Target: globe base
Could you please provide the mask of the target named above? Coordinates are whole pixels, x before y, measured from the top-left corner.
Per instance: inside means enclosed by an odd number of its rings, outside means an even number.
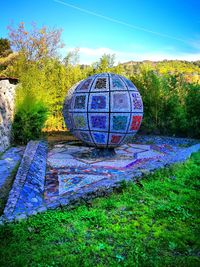
[[[91,154],[90,154],[92,158],[111,158],[116,156],[116,153],[114,148],[94,148],[91,152]]]

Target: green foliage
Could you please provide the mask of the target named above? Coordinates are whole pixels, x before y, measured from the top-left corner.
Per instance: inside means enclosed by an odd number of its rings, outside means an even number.
[[[194,84],[188,84],[188,91],[186,101],[186,107],[188,123],[188,133],[191,137],[192,136],[200,137],[200,95],[200,85]]]
[[[108,72],[111,71],[112,67],[114,66],[115,56],[114,54],[110,55],[112,54],[104,54],[99,60],[99,61],[94,63],[93,66],[95,74],[96,73]]]
[[[143,65],[138,67],[137,72],[130,77],[128,76],[134,83],[141,93],[144,105],[144,119],[142,125],[141,130],[147,133],[156,133],[180,136],[187,136],[200,137],[199,124],[200,88],[200,84],[189,83],[182,74],[172,74],[160,75],[149,65]],[[45,124],[44,131],[64,130],[65,126],[62,114],[62,108],[65,97],[69,88],[79,81],[86,78],[90,75],[105,71],[126,75],[125,69],[120,65],[109,68],[108,61],[105,65],[104,58],[99,63],[95,69],[90,66],[82,68],[78,65],[67,64],[65,67],[59,60],[53,59],[48,59],[40,63],[34,63],[24,64],[23,56],[15,69],[18,69],[20,74],[20,80],[25,91],[29,91],[44,101],[49,110],[49,116]]]
[[[7,266],[128,266],[178,266],[199,266],[200,262],[199,257],[199,216],[200,198],[198,193],[200,173],[200,153],[196,153],[187,161],[183,164],[177,164],[168,169],[159,170],[152,175],[146,176],[140,182],[123,184],[120,193],[114,193],[108,197],[98,198],[93,201],[72,209],[70,207],[65,209],[50,211],[37,215],[19,223],[13,223],[0,227],[0,266]]]
[[[69,52],[65,58],[64,57],[63,62],[66,67],[70,65],[73,66],[77,66],[75,65],[79,64],[79,49],[77,48]]]
[[[42,100],[49,110],[49,115],[43,129],[45,131],[56,131],[65,130],[65,125],[63,120],[62,111],[63,103],[68,90],[76,83],[85,78],[96,73],[106,71],[127,76],[137,87],[141,93],[144,105],[144,117],[141,130],[146,133],[151,133],[180,136],[200,137],[199,126],[200,84],[188,82],[185,75],[181,74],[166,74],[162,75],[157,73],[155,69],[150,64],[137,65],[137,71],[130,72],[130,70],[121,65],[113,66],[109,65],[109,59],[105,54],[96,65],[82,67],[78,64],[72,63],[75,59],[69,57],[63,64],[57,59],[47,58],[37,62],[28,62],[22,53],[20,54],[14,65],[9,69],[11,76],[19,77],[22,89],[18,96],[23,99],[25,92],[35,96],[37,100]],[[75,57],[77,57],[77,51],[75,51]],[[131,77],[129,73],[132,73]]]
[[[178,75],[180,74],[184,76],[188,82],[197,83],[195,82],[200,82],[200,75],[199,77],[200,71],[200,66],[199,61],[191,62],[187,61],[173,60],[162,60],[164,61],[155,62],[151,61],[135,62],[131,62],[122,64],[128,76],[131,76],[138,73],[140,68],[147,66],[155,71],[159,76],[172,75]]]
[[[138,72],[133,74],[134,75],[130,77],[141,93],[144,105],[144,119],[142,125],[141,130],[147,133],[157,133],[170,135],[200,137],[199,130],[199,108],[200,102],[199,100],[200,84],[190,83],[186,80],[185,76],[181,74],[172,74],[160,75],[149,65],[142,65],[138,67]]]
[[[12,127],[12,131],[14,142],[18,144],[26,144],[28,141],[37,139],[42,136],[41,135],[41,131],[47,118],[47,109],[42,102],[36,102],[36,100],[31,97],[27,96],[23,99],[23,101],[18,107],[15,113],[14,119]]]
[[[18,52],[11,54],[7,57],[0,58],[0,75],[19,78],[21,89],[16,99],[17,107],[19,100],[21,103],[27,94],[32,95],[36,102],[42,101],[46,107],[48,107],[49,114],[44,126],[43,131],[62,131],[66,129],[62,114],[63,103],[68,90],[76,83],[85,78],[96,73],[107,72],[115,73],[123,75],[132,80],[139,90],[142,96],[144,104],[144,117],[141,128],[141,131],[145,133],[195,137],[200,138],[200,118],[199,114],[200,100],[200,69],[199,61],[194,62],[180,61],[179,60],[154,62],[149,61],[139,62],[130,62],[114,66],[115,55],[105,54],[96,62],[89,66],[83,65],[79,65],[79,52],[78,48],[68,53],[66,57],[60,62],[58,51],[62,46],[60,29],[51,29],[44,27],[37,27],[33,24],[29,32],[22,21],[16,28],[9,26],[9,40],[14,50]]]
[[[10,45],[10,41],[8,39],[4,38],[0,38],[0,57],[5,57],[9,55],[11,52],[12,54],[12,51]]]
[[[187,115],[186,111],[185,102],[186,96],[187,98],[186,82],[181,75],[167,75],[160,78],[162,86],[162,101],[160,115],[160,120],[162,123],[160,127],[161,132],[165,134],[176,135],[187,135],[188,127]]]
[[[140,73],[139,75],[135,75],[131,78],[136,86],[138,87],[142,96],[142,97],[145,110],[145,115],[143,124],[143,128],[149,129],[149,131],[159,128],[160,122],[160,116],[162,101],[161,94],[162,86],[161,82],[159,78],[154,71],[147,67],[145,68],[141,68]]]

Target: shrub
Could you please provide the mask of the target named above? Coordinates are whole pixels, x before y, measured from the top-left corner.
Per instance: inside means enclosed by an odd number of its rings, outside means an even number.
[[[41,135],[41,131],[47,118],[48,112],[47,108],[42,102],[38,102],[33,99],[28,98],[26,97],[22,103],[17,109],[15,114],[12,128],[13,140],[15,143],[20,144],[26,144],[29,140],[33,140],[38,139]]]
[[[200,85],[196,84],[189,84],[188,87],[188,93],[186,99],[186,106],[188,122],[189,125],[188,130],[188,134],[189,136],[193,136],[199,138],[200,138]]]
[[[162,97],[163,101],[163,105],[161,117],[162,125],[162,132],[165,134],[175,135],[182,136],[187,134],[187,129],[188,125],[185,106],[185,97],[187,92],[186,88],[187,84],[184,78],[181,74],[176,74],[178,75],[166,75],[162,77],[162,84],[163,92]]]
[[[162,99],[161,97],[162,81],[156,73],[147,67],[145,68],[140,69],[140,73],[135,75],[131,77],[129,77],[133,82],[139,90],[142,96],[144,108],[144,118],[141,129],[148,133],[151,133],[156,131],[159,130],[160,125],[161,121],[160,115],[162,108]]]

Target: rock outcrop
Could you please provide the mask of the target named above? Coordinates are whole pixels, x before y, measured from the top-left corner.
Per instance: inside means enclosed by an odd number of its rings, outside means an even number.
[[[12,122],[14,113],[14,101],[15,89],[16,85],[10,83],[8,79],[6,80],[0,80],[0,153],[4,151],[10,145],[11,135]]]

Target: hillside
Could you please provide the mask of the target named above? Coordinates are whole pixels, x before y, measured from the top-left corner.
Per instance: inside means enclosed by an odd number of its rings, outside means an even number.
[[[145,61],[130,61],[122,63],[120,65],[126,68],[128,67],[132,67],[135,69],[143,65],[149,65],[149,67],[155,68],[158,72],[162,74],[171,72],[172,73],[191,73],[195,75],[196,74],[200,75],[200,60],[196,61],[189,61],[173,60],[153,61],[147,60],[143,60]]]

